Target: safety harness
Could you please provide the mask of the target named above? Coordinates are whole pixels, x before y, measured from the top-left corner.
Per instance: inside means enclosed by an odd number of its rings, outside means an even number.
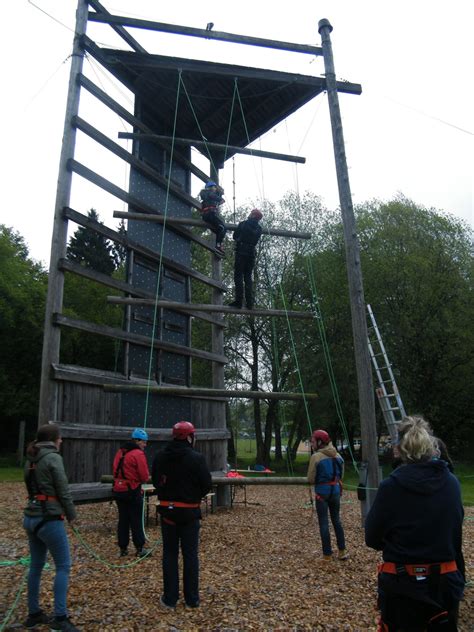
[[[114,472],[114,491],[117,492],[131,491],[131,487],[130,482],[127,478],[124,471],[124,464],[125,456],[130,452],[134,450],[140,448],[131,447],[133,448],[121,448],[122,453],[116,468]]]
[[[168,507],[169,509],[178,508],[198,508],[200,507],[200,503],[187,503],[179,501],[171,501],[159,500],[159,505],[164,507]]]
[[[320,485],[326,485],[330,486],[330,490],[329,497],[333,495],[334,486],[339,485],[341,496],[342,494],[342,483],[340,479],[340,474],[339,477],[337,471],[339,463],[336,457],[331,457],[333,467],[332,478],[330,481],[326,481],[318,483]],[[319,494],[315,492],[315,499],[321,501],[327,500]],[[319,466],[322,461],[317,465]]]
[[[217,210],[217,206],[205,206],[200,209],[200,213],[203,214],[214,211],[215,213]]]
[[[42,455],[37,462],[33,462],[29,461],[29,466],[25,481],[28,493],[28,499],[31,501],[38,501],[41,505],[43,516],[42,520],[35,526],[33,532],[35,536],[45,523],[52,520],[62,520],[64,519],[63,515],[53,516],[48,516],[47,512],[46,503],[49,501],[59,501],[58,496],[52,496],[42,493],[37,479],[36,472],[37,463],[39,462],[44,455]]]
[[[398,564],[391,562],[384,562],[378,566],[378,573],[386,573],[398,575],[407,575],[417,577],[427,577],[431,575],[439,575],[454,572],[458,569],[455,561],[449,561],[449,562],[422,564]]]

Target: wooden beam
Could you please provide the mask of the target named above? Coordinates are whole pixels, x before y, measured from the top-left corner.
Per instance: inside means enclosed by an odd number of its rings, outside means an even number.
[[[227,477],[220,475],[212,475],[212,481],[213,485],[237,486],[242,485],[248,485],[252,486],[259,485],[309,485],[308,481],[306,477],[274,477],[270,475],[266,476],[244,477]],[[109,484],[113,483],[113,475],[106,474],[101,476],[100,483],[103,484]]]
[[[178,198],[182,201],[197,209],[201,209],[201,203],[178,186],[163,176],[155,169],[129,152],[120,145],[114,142],[108,137],[79,116],[72,117],[72,124],[95,141],[129,164],[144,176],[164,189],[168,189]]]
[[[51,252],[47,295],[46,299],[39,399],[38,425],[45,424],[48,419],[55,419],[58,402],[57,385],[49,379],[51,363],[59,361],[60,353],[60,331],[52,325],[52,313],[62,310],[64,285],[64,276],[57,266],[57,261],[66,255],[68,236],[68,223],[62,215],[63,208],[70,203],[72,180],[72,175],[67,167],[69,159],[74,156],[76,140],[76,131],[71,125],[71,117],[79,112],[80,88],[76,81],[83,68],[84,52],[82,40],[87,28],[87,3],[81,1],[77,7],[73,48],[71,57],[68,92],[59,165],[51,244]]]
[[[125,202],[131,207],[143,213],[148,213],[155,216],[159,211],[153,207],[143,202],[93,171],[74,159],[68,159],[68,169],[83,177],[104,190]],[[176,226],[174,229],[175,232],[201,245],[215,254],[219,254],[213,245],[209,242],[197,236],[191,232]]]
[[[312,400],[316,399],[318,395],[314,393],[289,393],[219,389],[214,389],[194,387],[147,386],[143,385],[120,385],[104,384],[104,390],[108,392],[138,392],[145,391],[170,396],[195,397],[201,397],[210,399],[216,397],[240,398],[245,399],[260,399],[275,400],[298,401],[304,398]]]
[[[107,94],[86,77],[80,73],[78,80],[81,86],[124,120],[135,128],[140,130],[145,133],[152,133],[152,130],[147,126],[138,118],[134,116],[114,100]],[[202,171],[182,154],[174,150],[173,155],[174,160],[186,168],[198,178],[204,182],[209,179],[208,175]],[[171,144],[155,140],[155,144],[159,146],[170,154],[172,150]]]
[[[57,325],[64,326],[94,334],[113,338],[119,340],[123,340],[141,346],[148,347],[152,346],[156,349],[160,349],[174,354],[188,356],[225,364],[229,361],[223,356],[185,346],[150,338],[150,337],[125,331],[120,329],[97,324],[86,321],[71,318],[58,313],[53,314],[53,323]]]
[[[114,211],[113,216],[117,218],[130,219],[141,221],[150,221],[158,223],[167,223],[179,225],[184,225],[209,229],[209,225],[205,221],[189,218],[166,217],[163,215],[156,215],[152,217],[146,214],[121,211]],[[312,235],[308,232],[303,232],[289,231],[281,229],[276,229],[262,226],[263,235],[304,239],[311,239]],[[238,225],[230,222],[225,224],[227,230],[235,230]]]
[[[304,319],[314,319],[314,315],[312,312],[260,309],[256,308],[251,309],[241,308],[242,309],[221,305],[183,303],[179,303],[170,301],[160,300],[156,302],[149,299],[108,296],[107,302],[113,304],[135,305],[148,306],[154,306],[175,311],[183,311],[188,312],[192,311],[201,312],[215,312],[225,314],[234,314],[246,316],[285,317]]]
[[[137,52],[146,53],[147,51],[121,26],[116,24],[112,24],[111,26],[113,30],[123,38],[131,48]],[[99,14],[106,16],[110,16],[111,14],[101,4],[98,0],[88,0],[88,4]]]
[[[109,228],[103,224],[77,212],[67,206],[63,211],[64,217],[73,221],[78,224],[96,231],[111,240],[119,243],[126,248],[134,251],[144,257],[154,262],[158,265],[161,261],[162,265],[166,268],[184,276],[189,276],[210,286],[226,291],[226,286],[210,277],[199,272],[192,268],[179,263],[174,260],[146,247],[131,239]],[[150,217],[149,215],[143,214],[139,214],[144,217]]]
[[[206,141],[201,141],[197,140],[165,136],[161,135],[137,133],[119,132],[118,137],[122,139],[131,139],[148,141],[161,140],[173,141],[175,143],[188,146],[191,145],[197,148],[225,150],[235,153],[292,162],[301,164],[305,164],[306,158],[297,156],[272,152],[261,150],[245,148]]]
[[[61,434],[63,438],[89,439],[104,440],[125,440],[130,438],[134,428],[123,426],[113,426],[94,424],[75,423],[58,421],[54,423],[60,424]],[[230,438],[230,431],[225,428],[205,428],[196,430],[196,437],[199,441],[220,440],[225,440]],[[147,427],[146,431],[149,437],[149,441],[168,441],[172,439],[172,428],[155,428]]]
[[[359,239],[353,206],[345,148],[342,123],[330,33],[333,28],[326,18],[318,23],[318,29],[321,36],[328,93],[328,101],[332,131],[335,162],[339,194],[346,254],[346,264],[348,279],[355,361],[359,400],[359,415],[361,427],[362,459],[368,466],[367,489],[367,498],[362,507],[363,514],[369,510],[375,498],[380,481],[377,442],[377,434],[372,369],[368,346],[366,303],[365,302]]]
[[[212,481],[214,485],[243,485],[247,486],[264,485],[299,485],[308,486],[310,485],[306,477],[274,477],[269,475],[267,476],[243,477],[231,478],[220,476],[213,476]]]
[[[318,56],[322,56],[322,51],[321,47],[307,45],[240,35],[224,32],[201,29],[177,25],[163,23],[121,16],[89,12],[88,21],[106,23],[112,25],[118,25],[149,30],[196,37],[215,40],[232,43],[236,43],[260,47],[263,47]]]

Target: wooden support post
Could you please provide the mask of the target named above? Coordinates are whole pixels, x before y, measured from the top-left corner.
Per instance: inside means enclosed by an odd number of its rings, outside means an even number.
[[[79,0],[76,13],[76,22],[70,73],[63,139],[59,168],[50,262],[43,345],[38,422],[39,426],[57,418],[57,385],[51,378],[51,364],[59,362],[60,339],[60,328],[53,324],[53,314],[62,311],[64,280],[64,273],[58,266],[59,260],[66,256],[68,220],[63,216],[63,208],[70,205],[72,174],[67,168],[67,164],[74,154],[76,135],[76,130],[72,123],[72,117],[78,114],[80,93],[80,87],[76,79],[82,71],[84,54],[80,41],[86,31],[88,12],[88,1]]]
[[[359,245],[353,208],[345,150],[343,133],[330,34],[333,29],[328,20],[324,19],[319,22],[318,28],[321,36],[334,149],[337,176],[345,242],[347,272],[348,276],[356,368],[358,384],[362,448],[362,457],[368,468],[367,510],[370,509],[380,481],[378,461],[374,392],[372,373],[367,341],[367,325]]]
[[[20,467],[22,466],[24,461],[25,447],[25,430],[26,422],[22,419],[19,424],[18,450],[17,451],[17,462]]]

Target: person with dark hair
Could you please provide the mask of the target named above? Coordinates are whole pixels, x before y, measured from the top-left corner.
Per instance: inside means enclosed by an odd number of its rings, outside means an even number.
[[[439,459],[438,440],[433,435],[429,425],[422,417],[412,416],[404,419],[399,425],[397,452],[402,462],[380,486],[365,523],[365,538],[367,546],[383,552],[383,563],[379,566],[378,585],[378,604],[381,612],[380,629],[386,632],[410,631],[415,632],[442,630],[448,632],[457,630],[458,609],[464,587],[464,563],[462,553],[462,534],[463,510],[459,482],[449,470],[446,462]]]
[[[200,521],[202,517],[200,508],[201,500],[210,490],[212,485],[211,475],[203,456],[194,449],[195,441],[195,428],[190,422],[180,421],[173,426],[172,439],[165,448],[156,454],[152,467],[152,481],[158,495],[159,502],[158,509],[161,519],[163,554],[162,562],[163,576],[163,593],[160,599],[161,606],[166,609],[175,609],[179,596],[179,582],[178,561],[180,545],[183,558],[183,588],[185,604],[189,608],[196,608],[200,606],[199,589],[199,560],[198,556]]]
[[[211,230],[216,236],[216,248],[222,255],[224,252],[223,243],[226,232],[225,224],[219,214],[219,208],[224,202],[223,194],[225,190],[216,183],[210,179],[201,191],[199,195],[201,199],[201,216],[204,222],[208,224]]]
[[[335,533],[339,560],[345,560],[349,557],[346,550],[344,530],[340,518],[340,502],[342,487],[342,480],[344,472],[344,462],[331,441],[329,434],[325,431],[320,429],[313,432],[311,439],[312,455],[308,466],[307,479],[310,484],[314,486],[316,508],[323,553],[323,560],[328,561],[332,560],[332,551],[328,515],[329,513]]]
[[[454,471],[454,464],[451,458],[446,445],[444,441],[438,437],[436,439],[437,441],[439,454],[439,458],[447,463],[447,467],[452,474]]]
[[[42,624],[49,624],[50,630],[72,632],[78,630],[69,619],[67,608],[67,592],[71,563],[68,539],[64,522],[64,516],[71,525],[76,518],[76,513],[59,449],[62,441],[59,428],[56,424],[48,424],[38,427],[36,438],[27,448],[24,478],[28,493],[28,502],[24,512],[24,520],[23,525],[28,537],[31,560],[28,577],[28,617],[24,624],[25,628],[33,628]],[[40,607],[39,598],[41,577],[48,551],[54,561],[56,573],[54,581],[54,618],[50,619]]]
[[[137,557],[150,556],[150,550],[144,549],[145,541],[145,535],[143,525],[143,510],[144,506],[142,484],[147,482],[150,476],[146,456],[144,452],[148,438],[147,432],[141,428],[135,428],[130,439],[116,453],[113,463],[113,495],[117,505],[119,516],[117,531],[120,556],[123,557],[127,555],[131,531]]]
[[[229,307],[242,308],[245,287],[245,299],[247,308],[252,309],[254,304],[253,285],[252,275],[255,263],[256,247],[262,234],[262,228],[259,223],[263,216],[260,210],[253,209],[246,220],[240,222],[234,232],[233,237],[235,241],[234,279],[235,287],[235,296],[234,301],[229,304]]]

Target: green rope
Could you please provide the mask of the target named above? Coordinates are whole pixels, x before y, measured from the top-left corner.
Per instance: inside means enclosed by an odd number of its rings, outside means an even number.
[[[74,534],[84,548],[89,552],[92,557],[109,568],[128,568],[132,567],[136,565],[150,556],[155,549],[161,544],[161,539],[159,539],[153,544],[151,549],[147,553],[146,555],[137,558],[133,561],[129,563],[121,564],[113,564],[109,562],[96,553],[92,547],[87,543],[79,532],[76,527],[71,527]]]
[[[231,110],[230,112],[228,129],[226,139],[226,145],[224,157],[223,163],[224,161],[224,164],[227,158],[227,152],[228,148],[231,129],[235,100],[236,94],[238,89],[237,86],[237,78],[235,78],[234,81],[234,88],[231,106]]]
[[[193,115],[200,134],[206,150],[208,155],[208,158],[214,170],[217,172],[217,170],[212,158],[212,154],[207,144],[207,140],[202,130],[198,119],[195,111],[190,97],[183,80],[181,74],[180,70],[180,83],[182,86],[185,94],[187,98]]]
[[[348,445],[353,467],[358,472],[357,464],[349,441],[349,437],[340,399],[334,372],[328,343],[318,294],[316,286],[314,271],[310,258],[306,256],[306,261],[308,269],[308,273],[315,312],[316,320],[322,345],[325,362],[337,415],[342,428],[344,437]]]
[[[173,160],[175,139],[177,120],[181,81],[181,70],[179,70],[178,84],[172,138],[166,194],[164,213],[164,220],[162,228],[159,256],[159,261],[156,286],[151,340],[148,371],[148,380],[146,392],[144,418],[144,428],[146,428],[147,424],[150,393],[152,368],[153,364],[154,348],[155,332],[158,310],[158,305],[161,275],[163,266],[162,261],[168,211],[169,197]]]
[[[23,577],[12,605],[7,612],[5,617],[0,626],[0,632],[4,632],[2,631],[5,630],[6,626],[17,606],[20,598],[24,589],[25,584],[27,580],[28,574],[28,569],[26,569],[23,575]],[[28,558],[21,558],[24,559],[30,559]]]

